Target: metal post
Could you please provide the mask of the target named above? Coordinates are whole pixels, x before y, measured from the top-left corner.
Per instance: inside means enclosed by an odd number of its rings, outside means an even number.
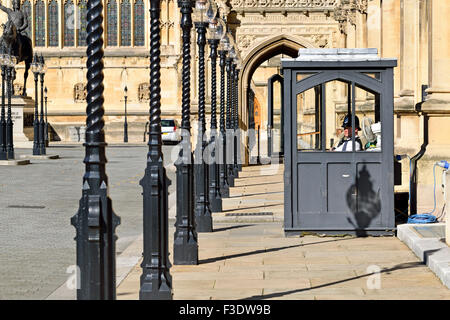
[[[143,188],[144,208],[143,212],[144,226],[143,260],[141,266],[143,270],[140,280],[140,287],[139,296],[140,300],[172,300],[172,278],[170,274],[170,263],[168,255],[168,187],[171,182],[168,178],[163,163],[161,131],[161,103],[160,43],[160,0],[151,0],[150,5],[150,102],[150,123],[147,160],[147,165],[144,178],[139,182]]]
[[[124,103],[124,108],[125,106],[124,115],[124,143],[127,143],[128,141],[128,132],[127,115],[127,92],[128,90],[126,86],[125,87],[124,92],[125,90]]]
[[[2,64],[1,68],[2,84],[2,91],[1,108],[0,129],[0,160],[7,160],[8,158],[6,139],[6,128],[5,107],[5,84],[6,70],[6,66]]]
[[[45,146],[48,147],[49,145],[48,127],[48,121],[47,104],[47,87],[44,88],[44,92],[45,110],[45,126],[44,130],[45,134]]]
[[[13,127],[11,107],[12,87],[12,71],[14,68],[14,66],[9,66],[11,67],[7,67],[7,93],[8,91],[7,98],[8,110],[7,110],[6,133],[6,139],[7,151],[8,159],[11,160],[15,159],[13,139]]]
[[[241,149],[241,133],[239,125],[239,84],[238,86],[239,80],[239,74],[240,70],[236,67],[235,74],[235,102],[236,110],[235,125],[237,132],[236,138],[237,140],[237,148],[236,152],[237,162],[236,161],[237,168],[237,172],[243,171],[242,170],[242,166]],[[237,174],[238,177],[238,172]]]
[[[226,162],[228,183],[230,187],[234,187],[233,153],[233,145],[232,136],[233,138],[232,121],[232,70],[231,64],[233,59],[229,56],[226,60],[227,82],[227,106],[226,129],[227,141]]]
[[[237,86],[237,75],[236,64],[232,63],[232,71],[233,69],[232,76],[233,76],[232,81],[233,85],[232,86],[232,117],[233,139],[233,169],[234,177],[237,178],[238,176],[238,145],[237,132],[238,128],[237,121],[237,96],[236,98],[237,92],[236,88]]]
[[[209,203],[209,186],[208,165],[206,165],[203,155],[206,145],[205,134],[206,130],[205,111],[205,56],[206,34],[207,22],[196,22],[195,25],[198,35],[197,40],[199,60],[199,68],[198,72],[199,82],[199,91],[198,95],[199,99],[199,108],[198,112],[199,116],[198,123],[198,130],[197,143],[195,153],[195,164],[194,168],[195,178],[195,212],[194,210],[197,232],[212,232],[212,220],[211,211]]]
[[[182,105],[181,140],[180,144],[181,148],[179,156],[175,164],[176,168],[177,186],[177,207],[174,240],[174,264],[178,265],[189,264],[198,264],[198,252],[197,233],[195,228],[193,186],[193,168],[192,164],[193,160],[190,138],[190,61],[191,55],[190,38],[192,26],[192,13],[194,2],[190,0],[178,0],[178,4],[181,12],[182,48]]]
[[[115,234],[116,227],[120,222],[120,218],[114,214],[111,200],[108,195],[108,180],[105,168],[106,161],[105,151],[104,116],[103,55],[103,5],[101,0],[88,0],[87,25],[88,32],[87,37],[87,108],[85,154],[85,173],[83,179],[83,187],[79,210],[71,220],[72,225],[76,227],[77,259],[77,265],[79,269],[79,279],[80,287],[77,291],[77,300],[104,300],[116,298],[115,251],[115,242],[117,238]]]
[[[227,175],[226,156],[226,137],[225,114],[225,110],[226,106],[225,101],[225,71],[226,59],[227,51],[223,50],[219,50],[219,58],[220,56],[219,64],[221,73],[220,76],[220,143],[220,159],[219,163],[220,175],[220,190],[222,197],[229,197],[229,187]]]
[[[32,72],[34,73],[35,89],[35,107],[34,114],[33,127],[34,131],[33,146],[33,155],[40,155],[41,149],[40,151],[39,142],[39,126],[38,105],[38,82],[39,72],[35,70]],[[38,59],[37,54],[35,54],[33,60],[33,64],[38,63]]]
[[[217,125],[216,110],[217,106],[216,83],[216,76],[217,50],[220,39],[209,39],[208,42],[210,45],[211,71],[211,132],[210,143],[213,147],[211,154],[212,160],[209,169],[209,193],[210,207],[212,212],[222,212],[222,202],[220,190],[220,178],[218,158],[219,153],[218,149],[219,145],[217,140]]]
[[[44,129],[45,131],[44,110],[44,77],[45,73],[41,71],[40,75],[41,93],[41,109],[39,127],[39,144],[40,154],[42,155],[46,155],[45,138]],[[44,65],[44,59],[42,55],[40,57],[41,64]]]

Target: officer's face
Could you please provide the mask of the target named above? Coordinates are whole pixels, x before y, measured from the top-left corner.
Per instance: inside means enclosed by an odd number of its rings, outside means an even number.
[[[352,131],[352,127],[346,127],[344,130],[344,136],[347,137],[351,137]],[[355,129],[355,134],[359,133],[358,132],[358,129]]]

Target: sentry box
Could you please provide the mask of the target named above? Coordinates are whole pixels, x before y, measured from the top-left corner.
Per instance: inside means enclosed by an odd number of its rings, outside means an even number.
[[[285,189],[284,226],[286,235],[295,235],[307,232],[332,235],[347,234],[360,236],[373,235],[392,235],[395,231],[394,197],[393,110],[393,69],[397,64],[396,59],[383,59],[378,57],[376,49],[300,49],[296,59],[282,59],[284,82],[284,144],[285,166],[284,177]]]

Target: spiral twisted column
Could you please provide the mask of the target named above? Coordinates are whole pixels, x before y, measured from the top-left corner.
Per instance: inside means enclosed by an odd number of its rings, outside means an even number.
[[[45,130],[44,109],[44,73],[40,74],[41,95],[41,109],[39,125],[39,143],[40,155],[46,155],[45,136]],[[44,61],[44,60],[42,56],[41,57],[41,62],[43,65]]]
[[[198,95],[199,99],[199,123],[197,141],[197,145],[195,155],[195,198],[196,202],[194,214],[195,214],[196,228],[197,232],[212,232],[212,219],[209,201],[209,179],[208,166],[206,163],[203,155],[206,147],[206,141],[205,137],[206,129],[205,106],[205,56],[206,34],[207,22],[196,22],[195,25],[197,32],[197,39],[199,62],[198,78],[199,80],[199,91]]]
[[[225,68],[226,64],[226,58],[227,52],[224,50],[220,50],[219,53],[220,61],[219,59],[220,73],[220,119],[219,123],[220,127],[219,150],[219,165],[220,189],[222,197],[229,197],[229,187],[227,175],[226,158],[226,134],[225,113],[226,109],[225,94],[225,76],[226,72]]]
[[[236,86],[237,88],[236,66],[233,62],[232,67],[232,118],[232,122],[231,126],[233,131],[233,173],[235,177],[238,177],[238,141],[237,134],[238,136],[237,123],[237,96],[236,98],[237,93]]]
[[[227,146],[226,157],[227,177],[229,186],[234,188],[234,175],[233,164],[234,160],[233,149],[233,143],[232,114],[233,102],[232,97],[233,87],[232,62],[232,58],[228,57],[226,60],[227,80],[227,106],[226,129],[226,144]]]
[[[39,127],[38,106],[38,79],[39,75],[38,72],[34,72],[35,90],[35,105],[33,127],[34,131],[33,148],[33,155],[40,155],[41,149],[40,151],[39,142]],[[37,59],[37,55],[35,55],[35,59]]]
[[[173,260],[176,265],[186,265],[198,264],[198,247],[196,226],[194,214],[194,200],[193,158],[191,150],[190,133],[190,57],[191,52],[190,42],[190,38],[192,26],[192,12],[195,1],[187,0],[178,0],[178,4],[181,14],[181,20],[180,24],[182,31],[182,105],[181,140],[180,144],[181,148],[179,156],[175,164],[176,168],[177,190],[177,207],[174,240],[174,252]]]
[[[0,160],[7,160],[8,158],[6,142],[6,128],[5,107],[5,83],[6,71],[6,67],[2,65],[1,67],[2,87],[1,109],[0,122]]]
[[[115,251],[115,242],[117,238],[115,234],[115,228],[120,222],[120,218],[114,214],[111,200],[108,195],[108,181],[105,169],[106,160],[105,151],[104,122],[103,117],[104,113],[103,80],[103,30],[102,26],[103,16],[103,5],[101,0],[88,0],[87,5],[87,99],[86,140],[84,144],[86,151],[84,160],[85,166],[85,173],[83,179],[83,187],[79,210],[76,215],[72,217],[71,222],[76,228],[77,258],[77,264],[79,268],[80,286],[77,290],[77,300],[107,300],[116,298]]]
[[[237,131],[237,154],[236,152],[237,160],[237,168],[238,172],[242,170],[241,144],[242,140],[241,139],[241,135],[242,133],[239,124],[239,74],[240,70],[236,67],[235,74],[235,104],[236,108],[235,127]]]
[[[143,188],[143,230],[144,236],[143,249],[142,274],[140,278],[140,287],[139,296],[140,300],[172,300],[172,278],[170,274],[170,265],[168,249],[168,187],[171,182],[167,177],[163,162],[161,131],[161,110],[160,33],[160,0],[151,0],[150,5],[150,108],[148,152],[145,174],[140,183]]]
[[[11,101],[12,93],[13,95],[12,88],[13,77],[12,74],[15,67],[7,67],[7,110],[6,133],[6,140],[7,156],[9,161],[15,159],[14,147],[13,138],[13,123],[12,118]]]
[[[210,39],[208,42],[210,46],[211,70],[211,131],[210,136],[211,158],[209,169],[209,193],[210,207],[212,212],[222,212],[222,202],[220,190],[220,182],[219,163],[218,158],[219,154],[218,150],[219,146],[217,135],[217,119],[216,115],[217,109],[217,94],[216,81],[217,75],[216,71],[217,57],[217,51],[219,40],[217,39]]]

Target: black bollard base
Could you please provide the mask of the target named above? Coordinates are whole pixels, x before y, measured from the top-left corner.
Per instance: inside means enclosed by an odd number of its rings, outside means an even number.
[[[210,193],[210,208],[212,212],[221,212],[222,210],[222,201],[221,197],[217,197],[215,192],[211,192],[213,193]]]
[[[174,245],[174,249],[173,264],[176,265],[198,265],[198,243],[195,241],[190,241],[187,243],[177,243],[175,239]]]
[[[167,279],[163,278],[161,280],[161,285],[158,279],[158,274],[153,274],[142,274],[140,280],[141,278],[141,285],[139,293],[139,300],[173,300],[173,294],[170,286],[168,283]]]
[[[213,230],[212,224],[213,226],[212,218],[211,214],[207,215],[200,215],[202,216],[196,215],[196,231],[199,232],[212,232]]]

